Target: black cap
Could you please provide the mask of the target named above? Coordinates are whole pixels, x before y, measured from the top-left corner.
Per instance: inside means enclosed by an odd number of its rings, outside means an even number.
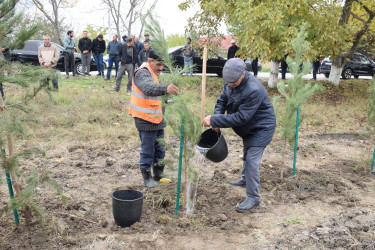
[[[159,55],[154,52],[156,51],[150,50],[149,54],[149,58],[152,59],[156,60],[157,61],[163,62],[163,60]]]
[[[98,38],[103,38],[103,36],[104,35],[100,34],[99,33]]]
[[[144,36],[149,36],[149,34],[144,34]]]
[[[124,35],[122,37],[123,40],[127,39],[127,37],[128,36]]]

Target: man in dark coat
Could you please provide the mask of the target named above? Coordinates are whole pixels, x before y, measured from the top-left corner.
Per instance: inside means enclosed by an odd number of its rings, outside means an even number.
[[[144,48],[143,50],[139,52],[139,58],[141,62],[141,64],[143,63],[147,63],[149,55],[150,49],[150,47],[148,42],[145,42],[144,44]]]
[[[245,63],[239,58],[234,58],[227,61],[223,69],[223,78],[225,81],[224,89],[219,98],[215,107],[214,115],[208,116],[203,119],[202,124],[207,127],[211,126],[213,130],[218,131],[222,128],[232,128],[243,140],[244,149],[242,178],[235,182],[229,183],[234,186],[246,187],[246,199],[235,208],[239,212],[243,212],[258,208],[260,203],[259,186],[260,182],[259,163],[266,146],[271,142],[274,132],[276,124],[276,120],[273,107],[268,97],[267,92],[259,80],[247,71]]]
[[[288,65],[286,61],[288,55],[287,53],[281,61],[281,67],[282,79],[286,79],[286,75],[288,67]]]
[[[83,75],[89,75],[91,62],[92,41],[89,37],[88,39],[88,33],[85,29],[83,32],[83,36],[79,41],[78,46],[81,51],[82,72]]]
[[[134,40],[132,38],[128,38],[126,44],[122,44],[119,48],[118,54],[121,65],[118,74],[116,78],[116,85],[115,89],[112,90],[118,92],[119,92],[123,75],[124,75],[126,71],[128,75],[127,92],[131,91],[132,80],[136,62],[137,64],[138,57],[138,53],[137,49],[134,44]]]
[[[104,39],[102,34],[99,34],[96,39],[93,40],[93,44],[92,49],[94,59],[97,66],[98,74],[98,76],[103,76],[104,78],[104,74],[103,55],[104,51],[105,53],[106,47],[106,43]]]
[[[236,41],[234,40],[232,40],[231,43],[232,45],[229,47],[228,52],[227,58],[228,60],[232,58],[236,57],[236,53],[239,49],[240,48],[236,45]]]

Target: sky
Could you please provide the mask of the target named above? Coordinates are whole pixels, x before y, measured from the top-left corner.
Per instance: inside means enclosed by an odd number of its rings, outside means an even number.
[[[73,8],[63,9],[62,13],[65,18],[65,23],[69,24],[75,32],[76,34],[80,34],[82,30],[90,24],[96,27],[108,27],[108,10],[105,5],[101,4],[101,0],[78,0],[76,4]],[[186,11],[181,11],[177,6],[184,0],[159,0],[153,12],[154,16],[156,16],[163,28],[166,36],[172,34],[179,34],[183,35],[185,32],[185,28],[188,23],[188,18],[193,16],[200,8],[197,4],[192,8],[191,8]],[[138,36],[141,27],[134,27],[132,33]],[[115,32],[113,21],[110,27],[114,29],[109,33],[113,33]],[[35,12],[35,6],[34,9],[30,7],[28,11]],[[107,36],[113,36],[109,34]]]

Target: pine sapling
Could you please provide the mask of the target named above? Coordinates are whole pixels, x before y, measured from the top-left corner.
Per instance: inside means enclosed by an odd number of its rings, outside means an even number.
[[[186,94],[180,91],[180,96],[174,96],[172,100],[168,100],[168,96],[163,96],[164,103],[168,103],[168,106],[166,110],[165,119],[167,123],[172,129],[174,135],[179,138],[182,119],[185,123],[184,130],[184,147],[183,162],[185,178],[185,193],[184,197],[186,206],[186,199],[189,197],[187,184],[188,180],[196,180],[199,174],[191,160],[195,157],[196,152],[194,149],[199,140],[201,132],[200,109],[200,100],[198,99],[198,95],[192,95]],[[181,71],[173,66],[173,62],[168,52],[168,43],[164,35],[164,32],[157,20],[156,21],[149,11],[147,18],[143,20],[147,32],[153,39],[150,45],[151,49],[155,51],[163,60],[168,73],[163,73],[160,78],[161,82],[169,83],[178,86],[181,90],[184,86],[186,82],[191,80],[188,78],[182,77],[182,74],[186,72],[186,69]],[[177,153],[171,150],[173,156],[177,157]]]
[[[303,25],[301,30],[292,42],[292,48],[295,54],[294,60],[290,55],[287,60],[288,65],[293,77],[286,82],[279,82],[277,86],[280,93],[285,100],[285,111],[281,114],[279,114],[278,121],[279,121],[281,137],[284,142],[282,156],[282,161],[283,167],[281,168],[280,177],[283,178],[285,169],[285,162],[284,164],[287,143],[292,144],[296,134],[296,112],[298,107],[306,103],[311,96],[323,90],[323,87],[319,84],[312,85],[310,82],[303,81],[303,76],[309,73],[310,69],[310,65],[308,62],[304,62],[304,56],[309,49],[310,43],[306,41],[307,34]],[[278,103],[278,98],[276,98],[274,103]],[[304,65],[301,70],[303,63]]]

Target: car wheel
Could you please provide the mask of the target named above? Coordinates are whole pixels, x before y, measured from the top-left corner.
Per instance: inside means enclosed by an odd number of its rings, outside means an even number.
[[[360,77],[358,75],[354,75],[354,78],[357,79]]]
[[[347,68],[347,70],[346,68],[342,74],[343,79],[350,79],[352,75],[352,70],[349,68]]]
[[[329,78],[329,73],[325,73],[324,76],[327,78]]]
[[[79,62],[75,64],[75,70],[78,75],[82,75],[83,71],[82,63],[80,60]]]
[[[181,72],[184,68],[185,67],[180,64],[175,64],[174,67],[178,72]]]

